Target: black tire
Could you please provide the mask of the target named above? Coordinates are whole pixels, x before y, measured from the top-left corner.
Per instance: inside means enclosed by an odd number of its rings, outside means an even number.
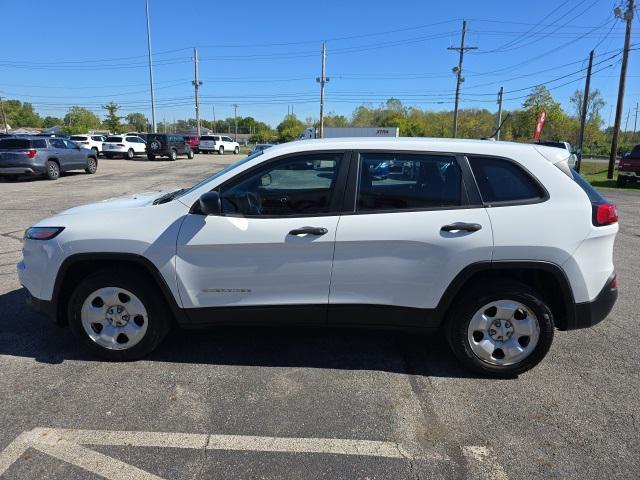
[[[239,152],[239,147],[235,147],[234,150],[234,154],[236,154],[236,156]]]
[[[164,338],[170,329],[172,322],[167,306],[162,299],[161,294],[147,278],[136,271],[123,268],[107,268],[89,275],[80,282],[70,297],[67,314],[71,331],[84,347],[97,356],[110,361],[130,361],[144,357],[156,348]],[[136,344],[129,349],[117,350],[110,350],[99,345],[90,338],[82,325],[80,312],[83,304],[89,295],[102,287],[118,287],[127,290],[135,295],[143,304],[148,314],[146,331],[143,338]]]
[[[187,155],[188,159],[192,159],[194,158],[194,154],[193,150],[189,150],[187,153]]]
[[[218,150],[218,154],[221,155],[225,154],[224,153],[224,147],[222,146],[220,146]]]
[[[551,346],[554,334],[554,322],[553,315],[542,296],[527,286],[518,282],[511,282],[501,281],[486,285],[476,285],[455,300],[452,310],[448,316],[445,330],[448,342],[453,352],[460,362],[466,367],[481,374],[498,378],[512,378],[533,368],[545,357]],[[497,365],[489,363],[481,359],[473,351],[469,341],[468,328],[471,320],[475,313],[484,306],[496,300],[509,300],[521,303],[537,317],[539,328],[539,335],[538,342],[528,356],[516,363],[508,365]]]
[[[626,176],[622,175],[619,174],[616,181],[616,186],[621,188],[626,186],[628,182],[628,178],[627,180]]]
[[[176,161],[177,157],[177,153],[175,149],[171,149],[169,153],[169,159],[172,161]]]
[[[88,174],[95,174],[97,170],[98,165],[97,158],[91,157],[90,156],[87,160],[87,166],[84,171]]]
[[[155,155],[151,154],[147,154],[147,159],[150,161],[154,161],[155,159]]]
[[[46,175],[49,180],[57,180],[60,176],[61,173],[59,164],[56,161],[50,160],[46,162]]]
[[[131,160],[134,159],[135,153],[133,149],[129,149],[127,152],[127,156],[126,154],[127,159]]]

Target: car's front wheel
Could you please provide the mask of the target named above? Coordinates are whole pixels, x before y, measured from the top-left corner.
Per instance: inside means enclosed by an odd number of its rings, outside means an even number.
[[[188,159],[192,159],[194,158],[194,154],[193,150],[189,150],[187,153],[187,155]]]
[[[552,343],[554,331],[554,322],[552,313],[542,296],[527,286],[516,282],[500,282],[472,288],[460,298],[458,298],[448,319],[447,330],[448,341],[456,357],[467,367],[480,373],[496,377],[507,378],[516,376],[534,367],[545,357]]]
[[[171,161],[175,161],[177,158],[177,153],[175,149],[171,149],[169,153],[169,158]]]
[[[224,153],[224,147],[222,146],[220,146],[218,151],[219,155],[223,155]]]
[[[156,348],[169,331],[171,323],[166,307],[153,287],[145,277],[135,272],[122,269],[105,269],[88,276],[77,287],[71,296],[68,308],[69,324],[74,335],[93,353],[107,360],[120,361],[134,360],[143,357]]]
[[[234,150],[234,154],[236,154],[236,156],[239,152],[239,147],[236,146]]]
[[[127,152],[127,159],[132,160],[134,158],[135,154],[134,150],[133,149],[129,149]]]
[[[88,174],[95,174],[97,170],[97,162],[96,158],[90,157],[87,160],[87,165],[84,171]]]

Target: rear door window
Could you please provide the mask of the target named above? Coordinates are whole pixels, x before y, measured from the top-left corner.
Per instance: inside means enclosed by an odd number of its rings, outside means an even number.
[[[113,142],[114,143],[122,142],[122,137],[116,136],[110,136],[104,141],[111,143]]]
[[[357,210],[361,212],[394,211],[422,209],[457,206],[462,204],[462,172],[454,157],[441,155],[413,154],[363,153],[360,158],[357,200]]]
[[[42,139],[37,139],[39,140],[33,140],[32,143],[32,147],[35,148],[47,148],[46,140]]]
[[[539,201],[545,197],[546,193],[537,181],[533,179],[531,175],[515,163],[504,159],[470,155],[468,158],[477,184],[480,190],[483,202],[487,204],[496,204],[514,202],[523,203]]]
[[[50,141],[52,147],[61,149],[65,149],[67,148],[64,142],[60,139],[56,138],[51,138]]]

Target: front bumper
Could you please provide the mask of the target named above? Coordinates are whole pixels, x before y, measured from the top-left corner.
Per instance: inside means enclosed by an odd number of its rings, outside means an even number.
[[[594,300],[575,304],[575,314],[567,326],[568,330],[587,328],[594,326],[606,318],[611,311],[618,297],[618,291],[617,286],[612,288],[610,284],[616,279],[615,272],[607,281],[602,289]]]
[[[45,300],[39,299],[31,295],[31,294],[25,287],[26,293],[26,301],[27,305],[31,307],[35,311],[45,315],[52,320],[55,321],[56,319],[54,302]]]

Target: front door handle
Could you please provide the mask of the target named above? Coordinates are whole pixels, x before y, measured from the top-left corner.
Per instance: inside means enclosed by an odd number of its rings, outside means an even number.
[[[476,232],[482,228],[481,224],[474,223],[456,222],[451,224],[445,225],[441,227],[441,231],[449,232],[458,231]]]
[[[302,227],[302,228],[291,230],[288,234],[296,236],[307,234],[319,236],[324,235],[328,233],[328,229],[321,227]]]

